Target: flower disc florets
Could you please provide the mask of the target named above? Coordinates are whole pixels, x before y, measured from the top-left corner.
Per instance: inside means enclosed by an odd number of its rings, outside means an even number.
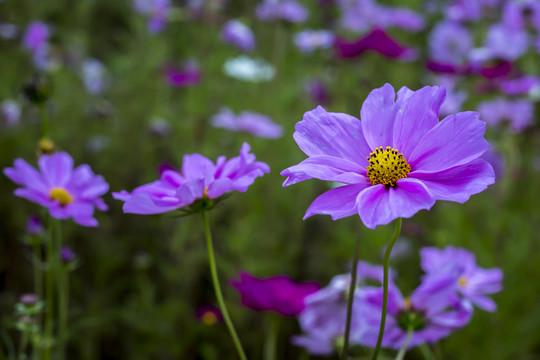
[[[50,196],[51,200],[55,200],[58,201],[61,206],[64,206],[72,202],[73,202],[73,198],[68,191],[63,188],[59,187],[55,187],[50,190]]]
[[[398,153],[398,150],[394,149],[389,146],[388,145],[384,151],[382,146],[374,150],[367,158],[370,164],[367,168],[367,175],[372,185],[383,184],[388,188],[391,187],[395,187],[397,180],[407,177],[407,174],[411,172],[411,168],[402,153]]]

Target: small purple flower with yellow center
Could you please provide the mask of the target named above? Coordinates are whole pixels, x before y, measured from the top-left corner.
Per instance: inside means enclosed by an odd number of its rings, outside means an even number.
[[[211,326],[223,321],[223,316],[219,308],[209,304],[205,304],[197,307],[196,312],[197,317],[204,325]]]
[[[228,43],[244,51],[249,52],[253,51],[255,47],[255,37],[251,29],[241,22],[237,20],[228,20],[223,27],[221,32],[221,36],[224,42]]]
[[[15,190],[14,194],[48,208],[51,216],[57,219],[63,219],[72,218],[77,223],[84,226],[97,226],[98,222],[93,216],[94,208],[104,211],[109,209],[100,197],[108,191],[108,185],[102,177],[93,173],[90,167],[85,164],[73,169],[73,160],[70,155],[64,152],[55,153],[41,156],[38,161],[39,171],[21,159],[15,159],[13,168],[4,168],[4,174],[14,182],[22,187]]]
[[[502,270],[498,268],[484,269],[477,266],[474,254],[464,249],[450,246],[444,249],[440,249],[431,247],[423,248],[420,253],[422,269],[427,273],[426,278],[445,271],[453,271],[456,275],[456,279],[457,290],[462,296],[481,308],[487,311],[496,311],[496,305],[494,301],[485,295],[495,293],[501,291],[503,275]]]
[[[305,297],[319,290],[320,286],[316,283],[312,282],[298,283],[288,277],[283,275],[262,279],[254,277],[245,272],[241,272],[239,281],[232,281],[231,284],[242,296],[242,304],[246,307],[256,311],[273,311],[285,316],[297,316],[303,311],[305,306],[304,301]]]
[[[486,125],[475,112],[463,112],[450,115],[439,122],[439,109],[445,98],[445,90],[437,87],[425,87],[415,92],[403,86],[396,95],[392,86],[387,84],[380,88],[373,90],[365,100],[361,110],[361,121],[354,117],[343,113],[330,113],[320,107],[305,113],[303,120],[296,124],[296,131],[293,136],[300,148],[309,157],[299,164],[282,171],[280,175],[287,176],[283,187],[314,178],[329,181],[336,181],[346,185],[328,191],[317,198],[307,210],[304,219],[316,214],[331,215],[333,220],[357,214],[368,228],[372,229],[398,218],[409,218],[422,209],[430,209],[438,199],[463,203],[472,195],[482,191],[495,181],[492,167],[479,157],[490,147],[484,137]]]
[[[149,184],[143,185],[135,189],[130,193],[124,190],[118,193],[113,193],[113,197],[118,200],[124,201],[123,211],[127,213],[140,214],[157,214],[181,209],[185,212],[189,213],[208,210],[227,193],[233,191],[245,192],[257,177],[261,176],[270,171],[269,166],[262,162],[256,161],[255,155],[250,152],[250,145],[243,143],[239,156],[227,160],[225,156],[220,156],[215,163],[209,159],[199,154],[184,155],[181,172],[166,170],[162,173],[160,179]]]

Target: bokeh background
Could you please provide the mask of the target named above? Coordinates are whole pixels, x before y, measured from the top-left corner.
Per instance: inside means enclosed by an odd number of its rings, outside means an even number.
[[[156,179],[164,163],[179,168],[183,154],[200,153],[214,160],[218,155],[236,156],[242,143],[248,142],[259,160],[270,164],[271,173],[257,180],[247,193],[236,193],[210,213],[221,280],[234,322],[250,358],[261,358],[270,316],[241,307],[239,294],[228,284],[242,269],[262,278],[283,273],[299,281],[316,281],[325,286],[333,276],[347,271],[357,237],[361,239],[360,259],[379,264],[393,228],[385,225],[370,232],[356,216],[334,222],[325,215],[301,221],[305,211],[315,197],[328,189],[328,184],[315,180],[282,189],[280,171],[305,159],[292,138],[295,123],[308,111],[321,103],[327,110],[359,116],[361,104],[371,90],[386,83],[415,89],[439,83],[440,78],[424,66],[430,57],[429,33],[447,14],[448,1],[380,1],[380,5],[405,7],[420,14],[425,25],[415,32],[389,26],[385,32],[417,54],[407,62],[369,50],[354,58],[340,58],[333,47],[304,52],[294,44],[294,34],[306,29],[326,29],[351,40],[364,35],[341,27],[342,8],[337,1],[302,1],[310,16],[303,22],[263,21],[255,16],[256,1],[170,1],[162,30],[149,30],[149,14],[140,13],[131,1],[4,0],[0,2],[0,100],[12,99],[21,109],[20,119],[14,122],[3,115],[0,131],[0,168],[5,168],[20,156],[35,165],[41,126],[41,110],[25,98],[21,89],[39,72],[52,92],[46,106],[51,118],[51,137],[58,148],[72,154],[76,164],[89,163],[95,172],[104,176],[112,191],[128,190]],[[214,302],[200,216],[180,217],[174,215],[148,216],[122,214],[121,204],[108,194],[104,198],[111,209],[97,214],[98,228],[83,228],[70,221],[63,221],[64,242],[78,255],[78,266],[71,274],[69,359],[233,359],[235,354],[224,324],[206,325],[196,316],[197,308]],[[460,246],[474,252],[481,267],[501,267],[504,272],[504,290],[493,297],[499,307],[493,314],[477,310],[469,324],[436,345],[443,359],[540,359],[540,287],[539,283],[540,209],[540,135],[534,111],[530,125],[522,131],[512,131],[508,126],[488,127],[487,136],[502,165],[496,184],[463,204],[441,202],[405,221],[399,248],[392,261],[404,294],[414,289],[420,279],[419,249],[425,246]],[[44,209],[13,195],[15,185],[0,175],[0,291],[1,351],[7,359],[12,345],[18,341],[13,308],[20,295],[32,291],[32,260],[25,233],[27,218],[33,214],[44,217]],[[221,29],[228,19],[239,19],[254,31],[257,47],[247,56],[265,59],[276,71],[271,80],[245,81],[224,74],[223,64],[243,52],[222,40]],[[226,106],[236,113],[246,110],[264,114],[283,127],[283,135],[277,139],[265,139],[247,133],[212,127],[210,118]],[[462,110],[476,110],[480,102],[502,97],[511,98],[494,85],[495,80],[476,74],[454,76],[460,89],[467,94]],[[29,24],[37,19],[50,26],[46,64],[38,65],[21,41]],[[484,10],[481,17],[464,22],[478,48],[482,44],[490,25],[500,21],[504,0]],[[308,353],[290,343],[290,337],[300,332],[296,318],[283,319],[279,339],[280,359],[310,359]],[[521,74],[540,76],[538,52],[532,47],[511,63]],[[103,66],[99,91],[88,90],[82,70],[86,60],[95,58]],[[180,69],[194,65],[201,76],[192,83],[179,86],[167,78],[167,69]],[[325,96],[314,96],[314,81],[327,92]],[[519,95],[535,106],[533,90]],[[421,359],[421,353],[413,349],[406,358]],[[369,355],[370,349],[358,349],[359,354]]]

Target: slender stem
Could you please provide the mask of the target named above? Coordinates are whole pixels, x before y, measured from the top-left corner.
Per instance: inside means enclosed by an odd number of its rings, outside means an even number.
[[[33,265],[34,287],[34,292],[42,302],[43,298],[43,264],[41,246],[41,240],[39,244],[34,243],[32,246],[33,254]],[[34,341],[31,341],[31,347],[34,359],[39,359],[40,346]],[[35,318],[38,325],[41,326],[42,320],[42,314],[40,313],[35,316]]]
[[[54,274],[56,263],[57,253],[55,253],[55,248],[52,236],[52,220],[50,215],[48,221],[47,235],[45,240],[46,242],[46,277],[45,300],[46,304],[45,325],[45,345],[44,343],[45,350],[43,360],[50,360],[51,358],[53,335],[54,295]]]
[[[213,248],[211,232],[206,211],[201,212],[207,244],[209,261],[213,285],[222,315],[231,336],[240,359],[247,360],[247,358],[241,344],[233,324],[231,320],[226,306],[224,301],[219,282]]]
[[[67,304],[65,291],[66,289],[65,273],[67,273],[67,269],[58,261],[56,270],[58,305],[58,341],[59,345],[58,360],[64,360],[65,356],[65,347],[67,323]],[[56,258],[60,260],[61,247],[62,239],[61,224],[60,220],[55,220],[56,226],[55,246]]]
[[[406,353],[408,349],[408,347],[412,339],[413,333],[414,333],[414,329],[411,327],[409,327],[407,332],[407,336],[395,359],[396,360],[403,360]]]
[[[356,288],[357,282],[357,273],[358,261],[359,253],[360,241],[359,237],[356,237],[355,248],[353,255],[353,260],[351,270],[351,279],[348,293],[347,312],[345,332],[344,339],[344,344],[342,354],[342,360],[347,360],[348,358],[349,341],[351,322],[352,317],[353,305],[354,293]]]
[[[384,333],[387,311],[388,289],[389,275],[388,277],[389,268],[389,264],[391,252],[394,245],[401,231],[402,219],[398,218],[396,221],[395,230],[385,252],[384,261],[384,267],[383,290],[383,300],[381,318],[379,333],[377,343],[374,352],[372,356],[372,360],[376,360],[378,356],[382,342]]]
[[[42,117],[42,138],[48,138],[49,136],[49,123],[50,123],[48,110],[47,106],[45,102],[43,102],[39,105]]]
[[[276,360],[277,348],[277,343],[279,327],[279,320],[281,319],[273,314],[269,314],[270,316],[270,323],[268,336],[266,337],[265,352],[265,360]]]
[[[435,357],[433,353],[428,345],[424,343],[419,346],[420,349],[424,358],[427,360],[435,360]]]

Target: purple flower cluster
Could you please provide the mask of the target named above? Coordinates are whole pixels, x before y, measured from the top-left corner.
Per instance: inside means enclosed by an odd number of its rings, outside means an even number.
[[[148,30],[152,33],[157,33],[161,32],[164,28],[166,24],[170,6],[170,0],[134,0],[133,4],[136,11],[145,16],[149,19],[147,24]]]
[[[241,22],[237,20],[228,20],[223,27],[221,33],[222,38],[224,42],[231,44],[243,51],[250,52],[254,50],[256,44],[255,37],[251,29]]]
[[[297,0],[263,0],[256,8],[256,15],[258,19],[265,21],[273,21],[280,20],[295,23],[302,23],[307,19],[308,15],[307,9],[301,5]]]
[[[260,114],[246,111],[242,112],[238,115],[236,115],[230,110],[225,108],[220,110],[220,112],[211,118],[211,123],[213,127],[224,128],[234,131],[241,131],[249,133],[259,137],[272,139],[281,137],[282,133],[282,126],[275,123],[267,116]]]
[[[492,126],[496,126],[505,121],[509,122],[510,128],[513,132],[520,132],[532,124],[534,115],[534,106],[532,102],[524,99],[511,100],[503,98],[497,98],[493,100],[483,102],[478,105],[478,110],[485,121]]]
[[[30,51],[32,53],[34,64],[38,69],[45,69],[49,63],[49,45],[48,41],[51,35],[50,28],[44,23],[40,21],[33,21],[27,27],[23,36],[22,43],[23,47]]]
[[[303,30],[294,36],[293,40],[298,49],[303,52],[308,53],[318,49],[325,49],[329,48],[333,45],[335,36],[331,31],[327,30]]]

